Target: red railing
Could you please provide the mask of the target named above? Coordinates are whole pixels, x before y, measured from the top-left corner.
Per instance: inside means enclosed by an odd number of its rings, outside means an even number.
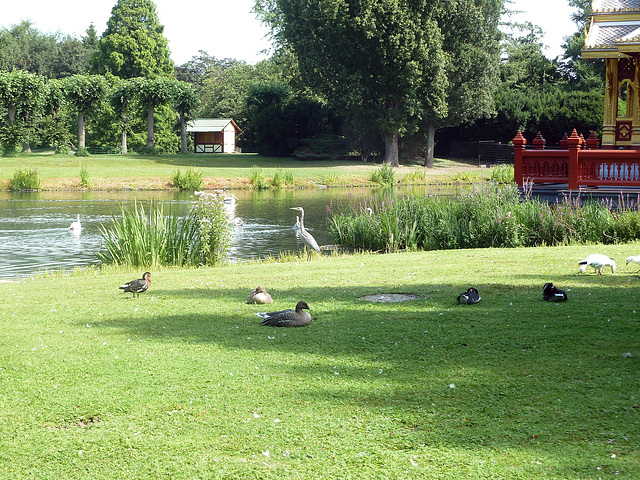
[[[545,141],[539,133],[533,143],[534,149],[525,149],[526,141],[520,131],[513,140],[515,181],[521,187],[525,182],[542,183],[567,183],[569,189],[577,189],[581,186],[640,186],[640,150],[630,149],[621,150],[609,149],[598,149],[598,141],[593,134],[586,140],[574,130],[570,137],[563,139],[559,150],[544,150]]]

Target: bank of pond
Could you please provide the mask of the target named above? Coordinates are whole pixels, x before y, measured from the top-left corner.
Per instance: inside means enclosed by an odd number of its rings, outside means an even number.
[[[0,222],[2,277],[25,275],[38,270],[66,269],[93,264],[110,263],[140,267],[213,265],[225,261],[239,261],[296,254],[303,258],[304,245],[297,234],[299,212],[290,208],[301,206],[305,209],[304,228],[320,243],[322,255],[340,249],[382,252],[493,247],[515,247],[599,243],[625,243],[640,238],[639,195],[629,195],[612,200],[562,196],[552,201],[522,195],[515,186],[484,183],[452,190],[371,188],[268,192],[208,192],[202,196],[186,193],[170,197],[158,194],[100,197],[89,194],[82,198],[13,196],[0,199],[5,205]],[[75,232],[68,227],[79,214],[83,229]]]

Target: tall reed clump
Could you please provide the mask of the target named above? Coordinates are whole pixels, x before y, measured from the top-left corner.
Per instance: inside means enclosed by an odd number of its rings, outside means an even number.
[[[249,180],[250,184],[255,188],[260,190],[263,189],[268,189],[269,187],[260,167],[254,164]]]
[[[635,201],[619,202],[617,209],[609,202],[582,202],[580,198],[565,197],[557,202],[549,203],[531,198],[522,201],[516,187],[511,185],[500,187],[494,183],[474,187],[471,191],[452,198],[436,197],[383,197],[374,201],[373,215],[359,206],[352,205],[342,209],[331,209],[329,226],[334,242],[358,249],[385,251],[396,251],[401,249],[424,250],[495,247],[510,247],[579,244],[594,242],[610,243],[631,241],[640,238],[640,197]]]
[[[36,168],[25,167],[24,169],[19,169],[14,172],[10,181],[10,187],[12,191],[38,190],[40,187],[40,180]]]
[[[152,202],[148,212],[136,202],[132,211],[121,206],[121,219],[113,217],[109,228],[101,224],[100,231],[103,242],[102,247],[97,253],[98,259],[104,263],[140,267],[215,265],[223,261],[229,246],[230,238],[230,228],[226,220],[221,200],[214,194],[196,192],[197,200],[182,218],[170,208],[165,216],[163,204],[156,205]]]
[[[293,185],[294,181],[294,177],[292,172],[288,171],[285,172],[284,170],[280,168],[275,171],[271,180],[271,186],[276,189],[280,188],[286,185]]]
[[[177,170],[172,174],[171,183],[174,188],[178,188],[181,190],[195,191],[201,188],[203,181],[203,173],[193,167],[189,167],[186,171]]]
[[[498,183],[510,183],[514,182],[514,165],[510,164],[501,164],[491,169],[491,180],[492,180]]]
[[[85,188],[89,188],[90,186],[90,181],[88,171],[85,165],[82,165],[80,169],[80,176],[81,186]]]
[[[385,163],[380,168],[371,173],[370,180],[374,183],[385,185],[394,185],[394,172],[392,167]]]

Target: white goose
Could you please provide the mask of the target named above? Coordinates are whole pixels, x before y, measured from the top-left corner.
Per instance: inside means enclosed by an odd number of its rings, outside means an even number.
[[[77,218],[78,219],[70,224],[69,229],[70,230],[74,233],[78,233],[79,234],[82,229],[82,226],[80,220],[80,216],[78,213]]]
[[[605,255],[599,254],[591,254],[584,260],[579,262],[580,268],[580,272],[584,273],[587,267],[592,267],[600,276],[607,265],[611,268],[613,274],[615,274],[616,267],[616,263],[612,258]]]
[[[638,264],[640,264],[640,255],[636,255],[638,256],[631,256],[627,257],[626,261],[626,265],[627,265],[632,262]],[[640,272],[640,270],[639,269],[636,273]]]

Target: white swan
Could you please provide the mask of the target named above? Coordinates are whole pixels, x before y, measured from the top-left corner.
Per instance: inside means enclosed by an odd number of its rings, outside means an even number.
[[[78,213],[77,218],[78,219],[70,224],[69,229],[70,230],[74,233],[78,233],[82,230],[82,226],[80,220],[80,216]]]

